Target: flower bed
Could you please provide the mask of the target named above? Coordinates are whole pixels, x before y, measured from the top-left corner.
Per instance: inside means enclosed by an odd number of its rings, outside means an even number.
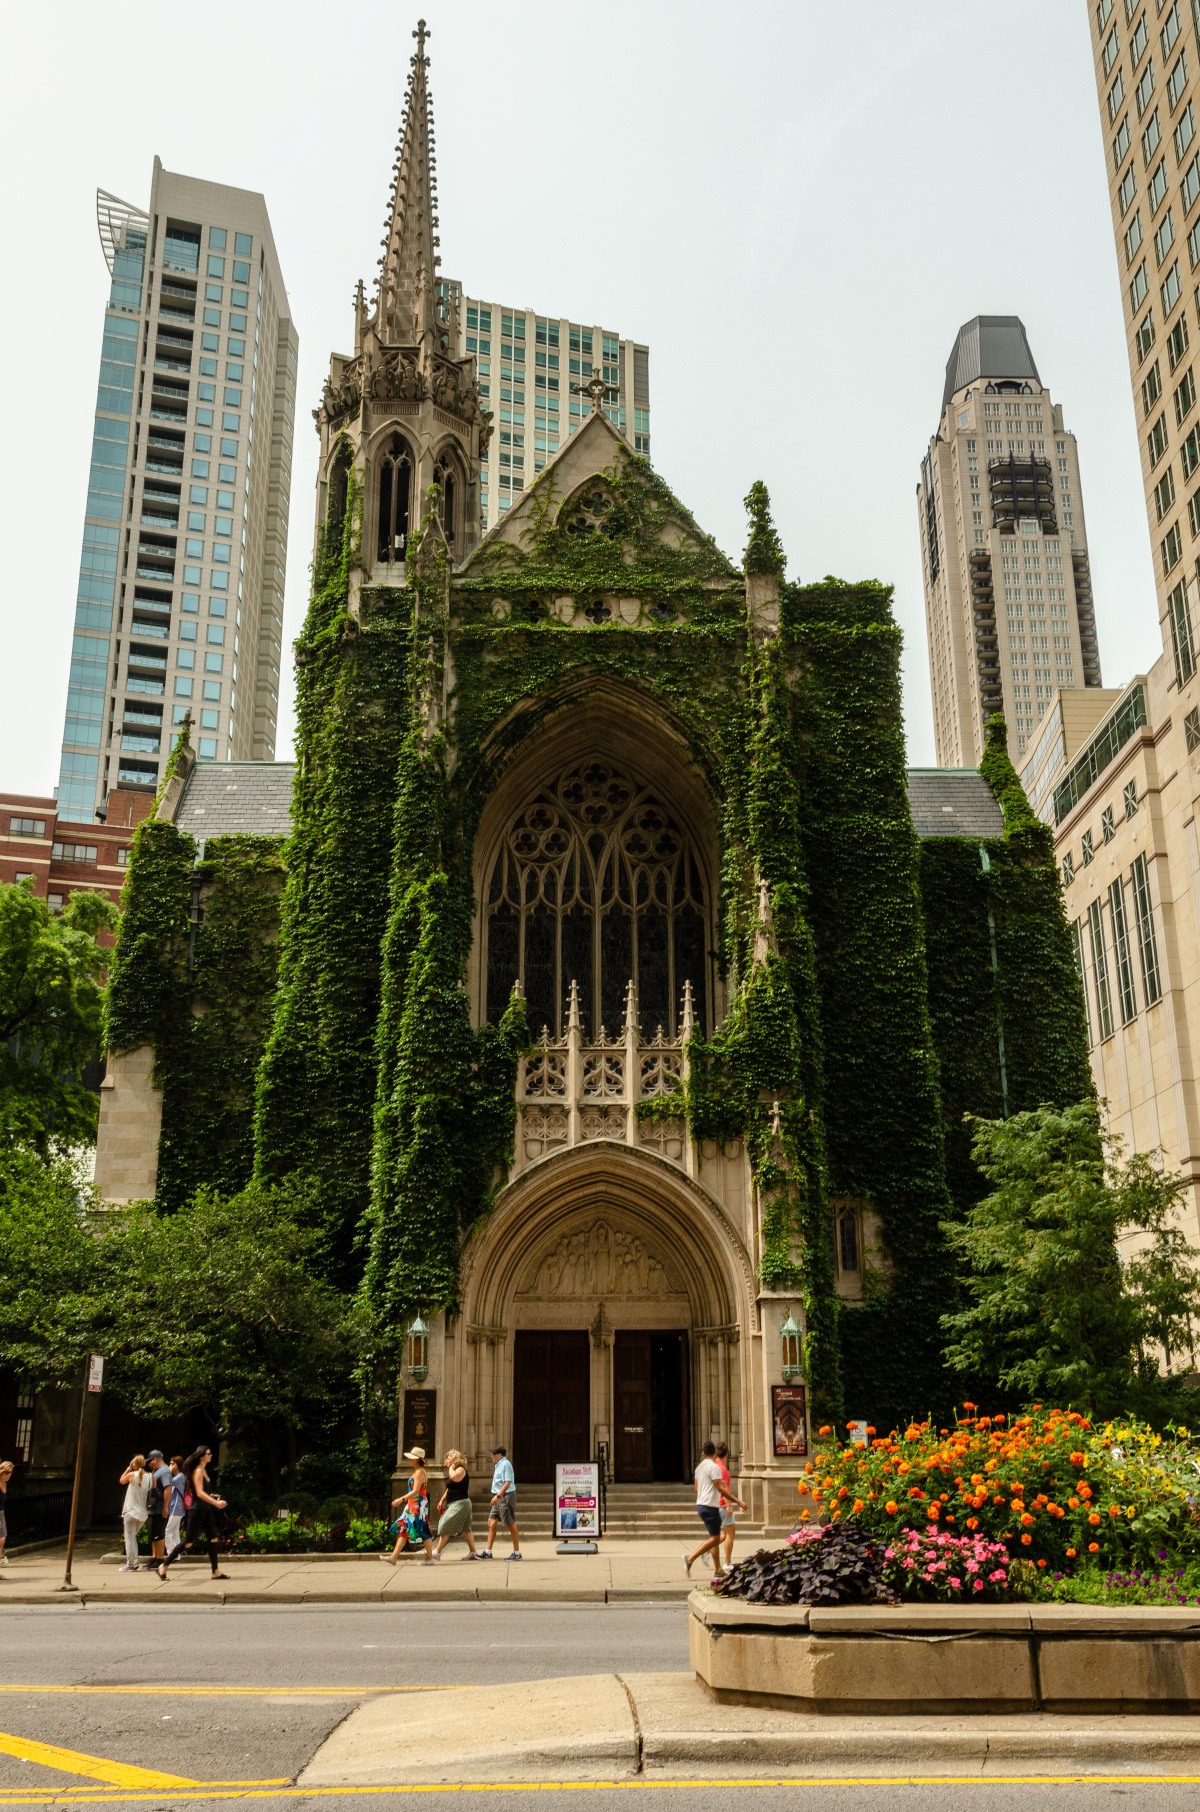
[[[1078,1567],[1152,1569],[1164,1559],[1182,1564],[1200,1557],[1200,1474],[1194,1441],[1182,1427],[1162,1434],[1135,1420],[1094,1425],[1080,1413],[1036,1406],[1018,1418],[977,1416],[967,1404],[952,1429],[934,1430],[927,1421],[880,1438],[871,1429],[867,1446],[839,1443],[826,1428],[801,1483],[800,1524],[853,1519],[858,1525],[890,1543],[907,1542],[906,1532],[937,1530],[1002,1545],[1007,1555],[1050,1574],[1070,1575]]]

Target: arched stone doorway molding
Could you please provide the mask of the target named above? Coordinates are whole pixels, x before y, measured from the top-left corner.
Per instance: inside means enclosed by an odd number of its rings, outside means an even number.
[[[633,1330],[678,1331],[686,1335],[688,1423],[684,1469],[689,1472],[701,1441],[724,1437],[745,1467],[763,1459],[754,1431],[764,1423],[752,1348],[758,1340],[755,1280],[746,1245],[730,1218],[704,1189],[653,1155],[603,1141],[534,1163],[506,1188],[464,1257],[462,1315],[447,1328],[447,1429],[462,1430],[460,1444],[483,1466],[493,1440],[512,1445],[516,1336],[535,1329],[587,1332],[590,1348],[589,1450],[604,1440],[613,1452],[614,1343]]]

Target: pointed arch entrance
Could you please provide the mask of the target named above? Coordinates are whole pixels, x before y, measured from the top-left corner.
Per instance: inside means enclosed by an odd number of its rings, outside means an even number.
[[[467,1438],[481,1456],[496,1438],[512,1448],[519,1479],[549,1479],[555,1461],[592,1458],[602,1444],[619,1483],[689,1477],[697,1444],[717,1432],[739,1454],[745,1422],[739,1330],[753,1326],[755,1293],[746,1249],[724,1212],[700,1186],[657,1157],[616,1143],[599,1142],[534,1163],[503,1191],[490,1218],[467,1251],[459,1335],[466,1345],[458,1370]]]

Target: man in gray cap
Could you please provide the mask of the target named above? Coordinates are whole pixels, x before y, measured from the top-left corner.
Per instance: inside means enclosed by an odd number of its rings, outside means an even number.
[[[170,1491],[172,1476],[161,1450],[153,1449],[147,1455],[147,1465],[153,1477],[147,1499],[148,1521],[148,1532],[151,1542],[152,1557],[155,1562],[166,1558],[165,1538],[168,1495]]]

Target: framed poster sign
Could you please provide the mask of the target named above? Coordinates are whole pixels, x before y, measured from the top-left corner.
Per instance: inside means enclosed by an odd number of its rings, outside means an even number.
[[[600,1532],[599,1466],[596,1462],[555,1465],[554,1535],[556,1540],[583,1540],[594,1541]]]
[[[808,1449],[806,1413],[806,1387],[801,1385],[772,1385],[772,1397],[774,1452],[777,1457],[806,1457]]]
[[[404,1396],[403,1427],[403,1452],[418,1446],[424,1450],[430,1465],[437,1464],[436,1441],[436,1390],[406,1389]]]

